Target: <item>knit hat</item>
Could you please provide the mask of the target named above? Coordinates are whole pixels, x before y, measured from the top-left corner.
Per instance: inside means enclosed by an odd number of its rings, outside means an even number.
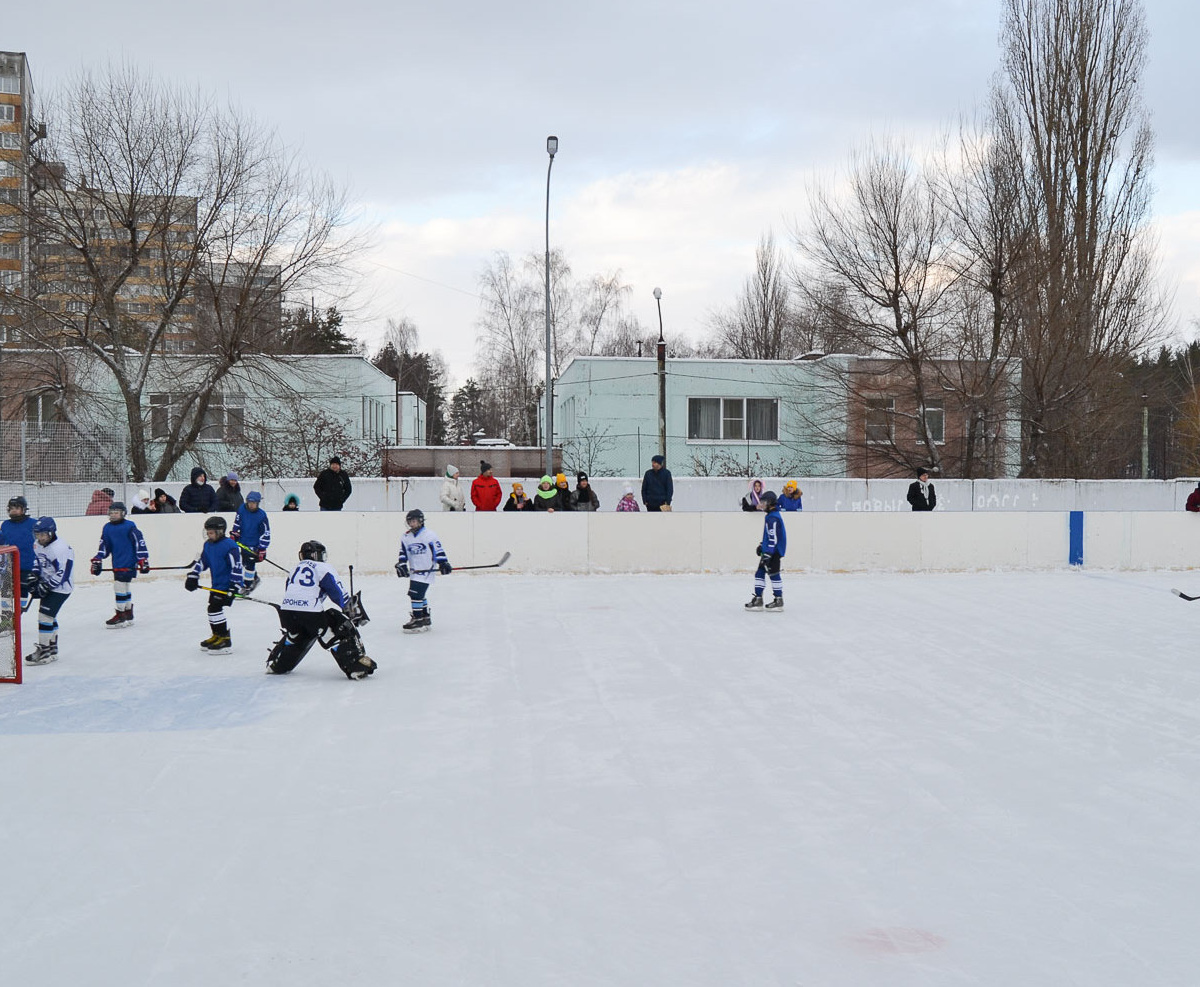
[[[150,500],[150,494],[148,490],[144,488],[138,490],[138,500],[145,502]]]
[[[331,457],[329,461],[330,465],[336,464],[341,465],[341,461],[339,457],[335,455],[335,456]]]
[[[491,464],[484,460],[480,460],[480,473],[482,474],[492,469]]]
[[[555,475],[554,482],[558,485],[563,485],[567,483],[566,478],[564,473],[559,473]]]
[[[452,478],[460,472],[457,467],[451,464],[447,464],[445,472],[445,476]]]
[[[512,491],[515,493],[523,493],[524,489],[522,484],[518,482],[512,483]]]
[[[230,471],[226,476],[226,480],[230,482],[238,482],[239,480],[238,474],[234,471]]]
[[[284,502],[285,506],[290,503],[294,503],[299,507],[300,499],[298,495],[294,493],[290,493],[286,495]]]
[[[929,476],[929,469],[925,467],[918,468],[917,475],[918,479],[925,476]]]
[[[577,473],[577,481],[588,481],[588,477],[587,473],[581,471]]]
[[[166,496],[166,492],[161,488],[155,488],[154,493],[154,498],[156,499],[162,496]]]
[[[556,495],[556,491],[554,485],[554,479],[549,475],[544,475],[539,482],[537,493],[540,498],[548,499]],[[541,489],[544,484],[549,484],[551,488],[548,490]]]
[[[632,495],[634,491],[631,485],[626,485],[623,491],[625,495]]]

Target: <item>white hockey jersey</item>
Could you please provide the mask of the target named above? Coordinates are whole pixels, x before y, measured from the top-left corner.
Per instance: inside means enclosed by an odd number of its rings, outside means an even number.
[[[75,559],[73,549],[61,538],[55,538],[49,545],[43,546],[35,541],[34,549],[40,570],[40,581],[51,591],[66,595],[74,590],[73,579]]]
[[[328,599],[339,607],[344,607],[348,599],[345,589],[333,567],[327,563],[311,560],[302,560],[292,571],[286,582],[281,608],[285,610],[308,612],[321,612],[324,608],[324,601]]]
[[[447,560],[444,549],[436,533],[426,526],[416,532],[406,531],[402,537],[398,560],[407,564],[411,576],[425,582],[432,582],[439,563]]]

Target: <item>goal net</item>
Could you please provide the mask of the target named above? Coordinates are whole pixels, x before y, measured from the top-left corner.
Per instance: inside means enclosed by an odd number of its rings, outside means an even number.
[[[20,583],[17,549],[11,546],[0,547],[0,682],[22,682]]]

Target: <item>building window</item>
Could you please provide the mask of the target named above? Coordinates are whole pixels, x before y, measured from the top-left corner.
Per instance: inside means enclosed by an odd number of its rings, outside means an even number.
[[[16,243],[0,243],[0,259],[13,260],[20,260],[20,246]]]
[[[21,81],[18,75],[0,75],[0,93],[16,94],[20,94],[21,90]]]
[[[866,400],[865,430],[867,443],[889,443],[894,441],[894,398],[872,398]]]
[[[14,149],[19,150],[23,148],[22,137],[21,133],[5,132],[0,134],[0,149]]]
[[[0,288],[10,291],[16,290],[20,287],[21,279],[21,271],[5,270],[0,272]]]
[[[17,177],[21,174],[19,164],[15,161],[4,159],[0,159],[0,178],[8,178]]]
[[[33,426],[38,427],[52,423],[58,420],[56,397],[55,392],[46,392],[41,394],[28,397],[26,403],[26,418],[28,423]]]
[[[926,428],[933,442],[941,445],[945,440],[945,416],[944,401],[926,402],[925,413]]]
[[[688,398],[688,440],[778,442],[778,399],[708,398]]]
[[[12,104],[0,104],[0,123],[12,123],[16,121],[16,107]]]

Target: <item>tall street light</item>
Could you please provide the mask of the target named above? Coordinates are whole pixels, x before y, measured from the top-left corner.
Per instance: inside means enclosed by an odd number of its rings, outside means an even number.
[[[545,475],[554,475],[553,448],[553,396],[552,373],[552,343],[550,297],[550,257],[549,234],[550,178],[553,161],[558,149],[558,138],[552,135],[547,138],[546,147],[549,157],[549,162],[547,172],[545,226],[545,383],[544,394],[546,403],[545,424]]]
[[[653,291],[657,306],[660,331],[657,347],[658,390],[659,406],[659,454],[666,458],[666,346],[663,331],[661,308],[662,291],[656,286]]]

